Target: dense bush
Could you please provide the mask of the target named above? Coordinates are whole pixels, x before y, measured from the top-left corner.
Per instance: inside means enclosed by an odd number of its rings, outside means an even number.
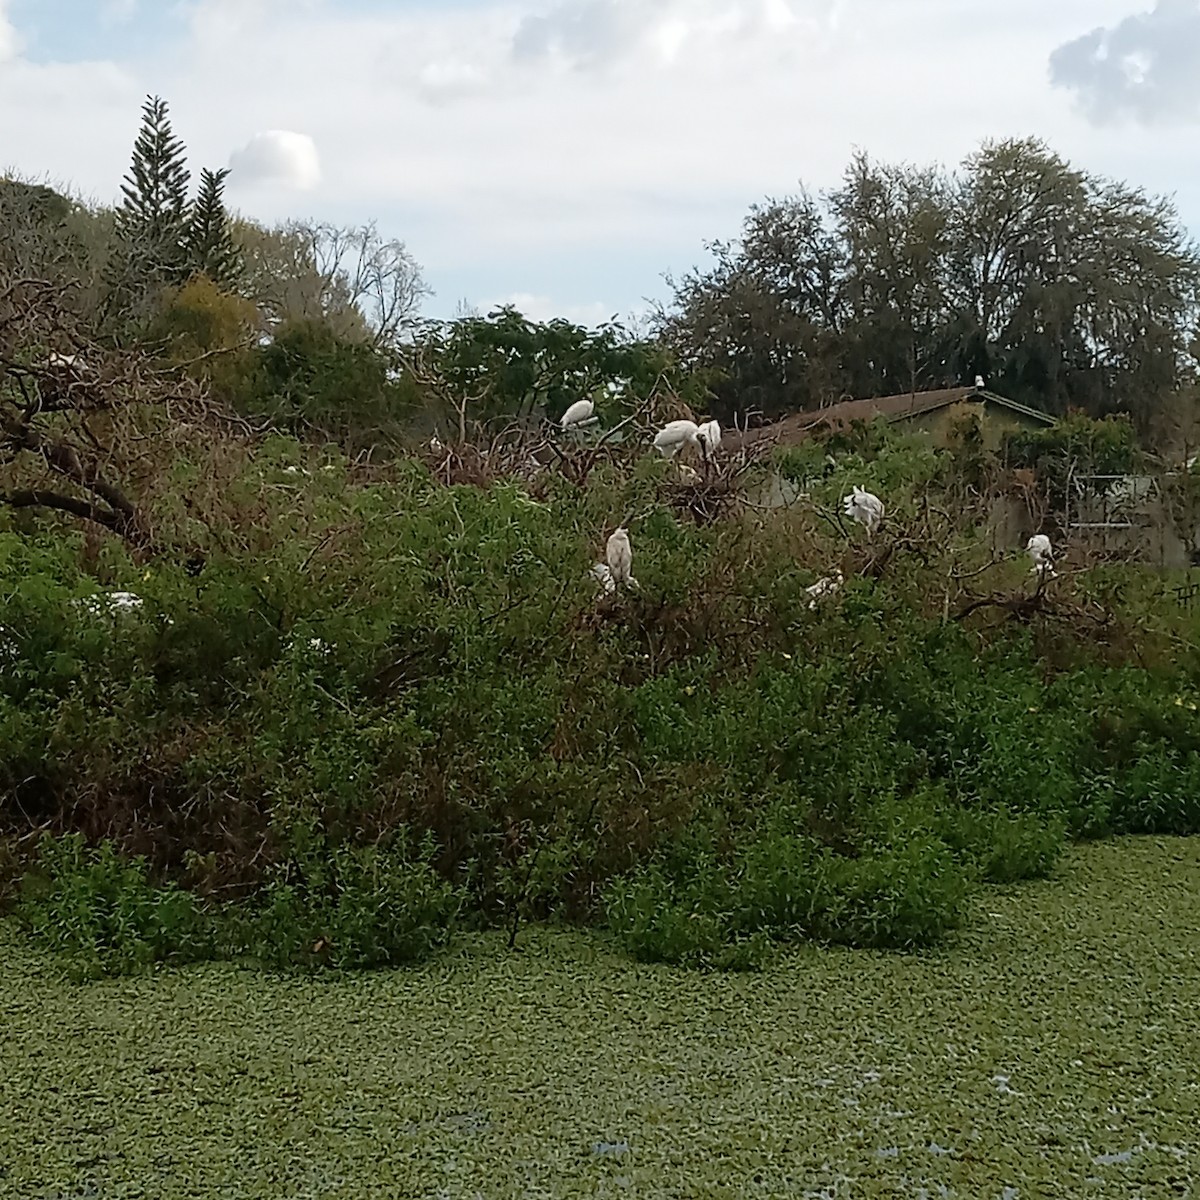
[[[487,923],[551,917],[606,923],[636,955],[670,961],[752,967],[771,943],[806,938],[885,948],[930,945],[962,922],[971,886],[1045,875],[1068,835],[1200,831],[1195,619],[1143,582],[1095,623],[1103,578],[1062,579],[1045,607],[951,619],[971,593],[946,594],[947,554],[964,569],[987,556],[967,530],[917,537],[926,466],[876,445],[811,478],[814,500],[829,506],[850,482],[890,479],[888,524],[879,543],[844,542],[811,510],[692,527],[661,503],[672,468],[656,460],[597,468],[585,490],[552,475],[531,496],[517,484],[442,487],[412,460],[356,482],[278,443],[218,485],[231,510],[257,514],[195,577],[165,561],[138,568],[110,545],[86,576],[71,538],[0,532],[5,666],[0,676],[0,828],[15,854],[38,828],[111,847],[90,860],[76,841],[55,860],[61,885],[26,911],[32,924],[123,968],[147,961],[234,952],[275,964],[362,966],[412,960],[437,948],[460,913]],[[631,511],[638,592],[603,600],[588,572],[616,519]],[[1024,562],[998,562],[969,585],[1016,596],[1032,589]],[[138,593],[142,607],[110,614],[75,604],[98,584]],[[803,587],[839,562],[848,580],[839,595],[814,610]]]

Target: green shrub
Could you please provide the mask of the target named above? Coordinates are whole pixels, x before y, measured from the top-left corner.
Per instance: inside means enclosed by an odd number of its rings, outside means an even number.
[[[537,919],[604,920],[639,958],[709,965],[755,965],[768,945],[808,938],[875,946],[923,946],[954,929],[971,886],[1035,877],[1052,869],[1065,837],[1124,832],[1200,833],[1200,724],[1196,721],[1198,620],[1127,568],[1108,568],[1086,585],[1065,574],[1054,596],[1112,609],[1102,634],[1066,620],[943,620],[945,590],[952,571],[979,569],[979,590],[1027,588],[1026,566],[968,564],[988,553],[969,538],[911,553],[904,525],[919,512],[927,452],[885,437],[846,451],[813,490],[832,503],[850,482],[888,481],[889,527],[871,547],[855,532],[848,545],[809,512],[693,526],[674,515],[672,467],[652,458],[600,463],[584,487],[557,476],[528,485],[443,486],[416,460],[359,471],[278,438],[218,481],[229,533],[196,577],[165,560],[137,564],[112,542],[81,568],[79,539],[51,529],[1,530],[0,840],[45,827],[110,836],[103,863],[147,925],[106,962],[170,959],[176,947],[153,921],[181,928],[186,904],[206,915],[212,954],[250,953],[272,964],[356,966],[404,961],[430,953],[453,917],[496,926]],[[588,572],[617,513],[631,513],[638,591],[602,601]],[[90,616],[70,601],[100,589],[135,590],[143,607],[111,618]],[[815,612],[804,585],[841,561],[845,588]],[[235,911],[202,908],[149,880],[239,900]],[[172,468],[186,494],[210,485],[186,460]],[[799,447],[796,471],[828,467]],[[198,931],[178,938],[184,959],[204,940]],[[171,517],[197,537],[201,526],[181,510]]]
[[[144,859],[122,860],[109,842],[90,849],[78,833],[58,838],[42,838],[35,867],[25,876],[17,910],[20,921],[48,947],[67,956],[73,974],[79,977],[127,974],[159,962],[182,963],[209,958],[213,951],[213,926],[194,896],[170,882],[155,884],[149,879]]]
[[[288,864],[266,885],[262,897],[240,923],[242,949],[263,963],[274,967],[323,966],[348,969],[390,966],[424,960],[449,941],[464,900],[462,891],[438,876],[430,861],[434,851],[430,839],[412,849],[403,835],[397,835],[388,846],[335,847],[325,859],[313,858]]]

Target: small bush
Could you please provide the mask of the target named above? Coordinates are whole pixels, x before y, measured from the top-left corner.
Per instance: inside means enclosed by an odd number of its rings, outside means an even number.
[[[129,974],[159,962],[182,963],[210,958],[214,948],[214,928],[192,895],[170,882],[158,886],[150,881],[144,859],[122,860],[109,842],[90,849],[78,833],[58,838],[46,838],[40,843],[36,865],[25,878],[17,910],[18,917],[48,948],[66,955],[76,977]]]
[[[1045,816],[1033,813],[1016,813],[1002,807],[993,811],[960,807],[942,819],[940,830],[948,845],[975,865],[982,880],[988,883],[1002,884],[1046,877],[1050,874],[1066,844],[1067,822],[1061,815]]]
[[[464,901],[463,893],[439,877],[429,861],[433,848],[429,839],[412,853],[399,835],[390,846],[336,847],[324,862],[314,859],[288,866],[267,884],[262,898],[242,922],[243,950],[266,965],[277,967],[373,968],[422,961],[447,942]]]

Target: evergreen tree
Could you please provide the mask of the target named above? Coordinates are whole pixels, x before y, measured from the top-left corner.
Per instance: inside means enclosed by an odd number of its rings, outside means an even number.
[[[165,101],[157,97],[149,97],[143,107],[143,122],[135,143],[131,168],[122,187],[123,201],[117,212],[117,228],[132,271],[127,273],[127,282],[146,286],[184,283],[189,273],[185,247],[188,219],[187,193],[189,182],[184,145],[172,130]]]
[[[214,171],[205,168],[201,173],[199,188],[185,232],[184,243],[186,263],[190,273],[205,275],[222,290],[231,291],[240,274],[240,262],[223,198],[224,182],[230,172],[226,169]]]

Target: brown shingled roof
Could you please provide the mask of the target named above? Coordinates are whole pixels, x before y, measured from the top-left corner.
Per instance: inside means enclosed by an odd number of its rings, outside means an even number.
[[[985,399],[1039,416],[1045,416],[992,393],[965,387],[952,388],[841,402],[821,409],[796,413],[771,424],[748,430],[735,441],[735,434],[728,439],[733,445],[748,445],[768,439],[782,445],[795,444],[816,433],[844,430],[855,421],[868,422],[880,415],[893,422],[948,406],[970,398]]]

